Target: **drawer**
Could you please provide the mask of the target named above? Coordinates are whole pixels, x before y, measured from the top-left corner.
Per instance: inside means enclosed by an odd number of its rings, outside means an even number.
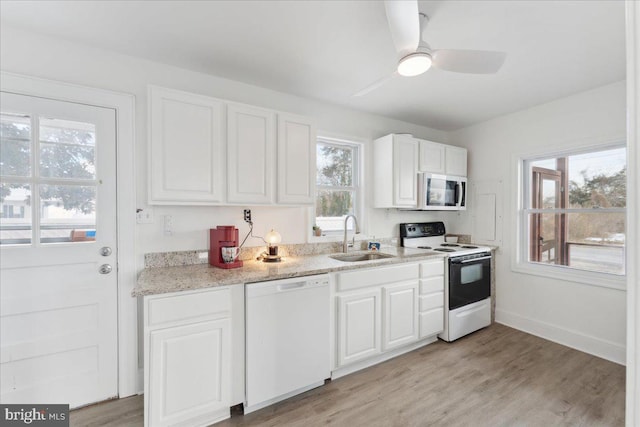
[[[444,275],[444,259],[433,260],[427,261],[420,263],[420,278],[426,278],[431,276]]]
[[[432,294],[421,296],[419,298],[419,311],[422,312],[433,309],[438,308],[444,308],[444,292],[438,292]]]
[[[336,274],[336,279],[337,291],[339,292],[384,284],[413,280],[417,279],[419,275],[419,267],[417,263],[412,264],[403,264],[394,266],[374,268],[363,270],[356,270]]]
[[[147,316],[148,326],[156,326],[161,324],[172,323],[193,319],[211,317],[229,317],[231,308],[230,291],[227,287],[222,289],[209,290],[179,295],[156,297],[147,301]]]
[[[437,276],[426,279],[420,279],[420,293],[421,295],[430,293],[435,292],[444,292],[444,276]]]
[[[442,332],[444,329],[444,308],[438,308],[423,313],[419,313],[419,319],[420,339],[435,335]]]

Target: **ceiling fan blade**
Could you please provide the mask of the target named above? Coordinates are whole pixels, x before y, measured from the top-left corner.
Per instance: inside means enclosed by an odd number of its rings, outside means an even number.
[[[374,90],[378,88],[399,74],[396,71],[391,74],[380,79],[379,79],[358,92],[353,94],[352,97],[358,97],[363,96]]]
[[[386,0],[384,3],[387,18],[392,38],[397,51],[401,57],[415,51],[420,40],[420,28],[418,4],[417,0]]]
[[[497,72],[502,66],[506,58],[506,53],[494,51],[464,50],[442,49],[444,50],[437,50],[432,53],[433,61],[433,66],[443,70],[461,73],[480,74],[492,74]]]

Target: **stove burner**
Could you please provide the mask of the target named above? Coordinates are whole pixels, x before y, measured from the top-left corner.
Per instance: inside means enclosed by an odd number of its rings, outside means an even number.
[[[442,243],[441,246],[446,247],[456,247],[460,246],[459,244],[451,243]]]
[[[455,250],[454,249],[444,248],[435,248],[434,251],[449,252],[455,252]],[[458,246],[457,244],[456,246]]]
[[[417,246],[418,249],[432,249],[432,247],[428,246]]]
[[[467,245],[463,245],[462,248],[469,249],[476,249],[479,247],[475,246]]]

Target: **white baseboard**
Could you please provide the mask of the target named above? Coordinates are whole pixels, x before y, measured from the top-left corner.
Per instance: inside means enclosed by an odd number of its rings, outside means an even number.
[[[625,366],[626,356],[626,350],[625,346],[616,343],[544,322],[522,316],[512,312],[496,309],[495,318],[496,322],[560,344]]]

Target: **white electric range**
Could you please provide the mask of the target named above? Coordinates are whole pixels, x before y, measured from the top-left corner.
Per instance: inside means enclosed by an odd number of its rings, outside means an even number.
[[[444,242],[446,232],[444,222],[429,222],[427,223],[410,223],[400,224],[401,245],[408,248],[421,249],[443,253],[447,255],[445,271],[445,308],[444,331],[438,336],[442,339],[449,342],[489,325],[491,320],[491,248],[483,246]]]

